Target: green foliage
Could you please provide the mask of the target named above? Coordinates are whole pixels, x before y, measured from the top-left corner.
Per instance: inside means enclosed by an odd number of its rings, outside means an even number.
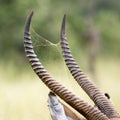
[[[120,26],[119,28],[120,24],[120,16],[117,16],[119,15],[115,12],[111,11],[112,12],[101,11],[97,19],[98,19],[97,21],[98,29],[100,30],[102,38],[101,39],[101,47],[102,47],[101,51],[104,55],[108,54],[114,56],[112,55],[119,56],[120,56],[119,52],[120,50],[120,45],[119,47],[120,41]]]
[[[101,49],[101,53],[104,57],[104,53],[111,55],[120,56],[119,52],[120,50],[120,45],[119,47],[120,39],[120,35],[119,28],[120,24],[119,19],[119,7],[120,3],[119,1],[107,0],[106,1],[102,0],[96,0],[98,1],[92,0],[91,2],[87,0],[84,1],[80,0],[75,1],[77,2],[70,0],[71,1],[65,0],[67,1],[59,0],[39,0],[35,1],[23,0],[1,0],[0,5],[0,17],[1,15],[0,24],[0,54],[2,55],[1,59],[5,59],[9,60],[9,59],[14,57],[15,60],[18,60],[20,57],[15,57],[17,56],[21,56],[22,59],[24,57],[23,40],[24,26],[28,13],[32,10],[34,10],[34,16],[32,22],[32,29],[36,31],[39,35],[43,36],[49,40],[51,42],[57,44],[59,41],[59,35],[62,18],[65,13],[67,14],[67,31],[70,44],[71,48],[75,54],[77,50],[78,51],[81,51],[85,49],[85,45],[83,49],[82,40],[82,34],[85,29],[86,25],[87,16],[90,15],[89,7],[92,2],[95,4],[94,10],[95,12],[94,18],[95,24],[100,32],[100,33],[102,40]],[[43,46],[38,48],[41,49],[40,55],[41,54],[42,56],[47,53],[49,48],[46,47],[43,53],[42,50]],[[51,49],[55,49],[53,48],[51,47]]]

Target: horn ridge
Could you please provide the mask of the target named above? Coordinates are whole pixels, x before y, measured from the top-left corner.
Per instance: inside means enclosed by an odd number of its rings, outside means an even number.
[[[99,119],[96,119],[96,115],[100,120],[108,120],[108,118],[102,113],[97,108],[97,110],[86,102],[82,100],[76,96],[66,88],[58,82],[52,77],[50,75],[45,69],[42,65],[37,57],[37,56],[34,51],[32,45],[29,29],[30,29],[31,17],[32,19],[33,12],[31,12],[27,19],[25,28],[24,37],[24,46],[26,55],[33,69],[40,79],[44,82],[46,86],[62,99],[72,107],[80,113],[89,120],[97,120]]]
[[[97,88],[95,84],[90,81],[90,80],[81,70],[75,61],[72,55],[67,41],[66,32],[66,25],[65,27],[66,19],[66,15],[64,15],[61,27],[61,31],[60,35],[61,43],[62,53],[65,60],[65,62],[68,68],[72,75],[78,83],[82,88],[94,102],[99,109],[110,118],[116,117],[120,117],[118,113],[117,113],[115,109],[111,104],[110,102],[101,91]]]

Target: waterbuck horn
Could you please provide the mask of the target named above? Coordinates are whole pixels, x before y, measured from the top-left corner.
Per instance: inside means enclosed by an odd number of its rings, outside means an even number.
[[[118,118],[120,117],[118,113],[117,113],[115,109],[112,105],[111,103],[101,91],[97,88],[95,84],[90,81],[88,77],[83,73],[75,61],[73,57],[69,48],[68,41],[67,43],[66,30],[65,26],[66,20],[66,15],[64,15],[62,23],[60,36],[61,40],[61,45],[63,56],[65,60],[65,62],[69,70],[74,78],[82,88],[94,102],[99,109],[109,118]]]
[[[109,120],[107,116],[105,115],[99,110],[90,105],[86,102],[82,100],[78,97],[76,96],[66,88],[58,82],[52,77],[50,75],[45,69],[42,65],[37,57],[37,56],[34,51],[33,49],[30,33],[30,26],[31,20],[33,13],[34,12],[31,12],[27,19],[25,27],[24,38],[24,46],[26,55],[32,67],[32,68],[35,72],[48,88],[52,91],[64,101],[69,104],[69,105],[80,113],[88,120]]]

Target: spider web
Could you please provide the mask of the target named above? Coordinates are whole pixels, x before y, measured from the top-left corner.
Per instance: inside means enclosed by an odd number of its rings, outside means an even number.
[[[59,76],[61,76],[64,72],[64,77],[65,75],[67,80],[68,78],[68,81],[70,77],[69,72],[65,64],[63,56],[61,51],[60,40],[56,43],[54,43],[44,37],[39,34],[31,27],[31,33],[32,41],[34,49],[35,50],[38,57],[40,61],[47,71],[48,71],[53,75],[51,76],[56,76],[60,78]],[[67,82],[63,81],[61,82],[65,82],[65,83]],[[38,53],[41,52],[40,54]]]
[[[32,36],[33,45],[36,49],[36,47],[44,46],[48,46],[59,47],[60,46],[60,42],[56,43],[54,43],[50,41],[44,37],[40,35],[32,28],[31,32]]]

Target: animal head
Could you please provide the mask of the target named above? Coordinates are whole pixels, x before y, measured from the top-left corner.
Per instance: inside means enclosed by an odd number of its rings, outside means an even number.
[[[80,68],[77,64],[72,55],[67,41],[65,26],[66,28],[66,15],[64,15],[61,28],[60,37],[61,42],[61,46],[63,57],[68,68],[74,78],[81,87],[87,94],[95,104],[95,106],[90,105],[90,104],[78,97],[64,86],[52,77],[47,71],[41,63],[37,57],[37,56],[34,51],[32,44],[30,33],[30,27],[31,21],[33,14],[33,12],[31,12],[27,18],[26,25],[25,23],[24,40],[24,46],[26,55],[32,68],[38,76],[50,90],[58,96],[65,102],[82,115],[88,120],[120,120],[120,116],[113,105],[111,103],[104,94],[99,89],[85,74]]]

